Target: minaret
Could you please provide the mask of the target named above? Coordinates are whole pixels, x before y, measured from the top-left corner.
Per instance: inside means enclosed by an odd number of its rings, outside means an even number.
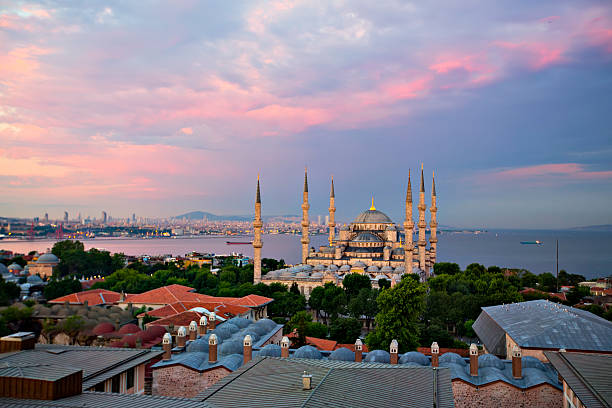
[[[404,229],[405,241],[404,248],[405,264],[404,262],[405,273],[412,273],[413,267],[413,251],[414,247],[413,240],[413,236],[414,226],[412,210],[413,203],[412,198],[411,176],[409,171],[409,177],[406,195]]]
[[[336,212],[335,203],[335,197],[333,177],[332,175],[331,184],[330,200],[329,213],[329,221],[328,225],[329,231],[329,245],[332,246],[335,238],[335,210]]]
[[[419,234],[418,246],[419,252],[419,268],[428,274],[426,262],[426,226],[425,215],[426,207],[424,193],[425,193],[423,171],[423,163],[421,166],[421,179],[418,210],[419,210],[419,222],[418,220]]]
[[[432,173],[432,192],[431,199],[430,216],[431,214],[430,223],[430,230],[431,232],[430,237],[430,258],[432,266],[436,262],[437,250],[437,212],[436,200],[435,177],[435,173]]]
[[[261,282],[261,249],[263,245],[261,238],[261,230],[263,225],[261,217],[261,206],[260,191],[259,176],[258,174],[257,185],[256,197],[255,210],[255,218],[253,223],[254,231],[254,238],[253,242],[254,254],[254,284],[257,284]]]
[[[308,237],[309,230],[308,209],[309,211],[308,193],[307,170],[305,169],[304,187],[303,196],[303,203],[301,207],[303,215],[301,226],[302,226],[302,236],[301,240],[302,246],[302,263],[305,264],[309,253],[309,235]]]

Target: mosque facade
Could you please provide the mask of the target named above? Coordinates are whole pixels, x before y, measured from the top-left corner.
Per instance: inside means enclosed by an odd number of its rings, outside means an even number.
[[[328,244],[317,249],[309,246],[309,209],[307,172],[304,179],[301,228],[302,264],[270,272],[262,277],[261,270],[261,252],[263,245],[261,237],[262,222],[261,215],[261,199],[259,179],[257,185],[254,226],[254,283],[263,282],[267,284],[277,282],[288,285],[297,284],[303,294],[308,296],[313,288],[331,282],[340,285],[345,274],[356,273],[369,275],[374,287],[378,286],[378,279],[388,279],[393,284],[401,279],[402,274],[417,273],[423,281],[430,276],[433,265],[436,261],[437,241],[437,214],[435,177],[432,177],[429,230],[430,228],[429,247],[426,235],[427,222],[425,216],[427,208],[425,201],[425,186],[422,165],[418,206],[418,220],[415,226],[413,218],[413,204],[411,180],[409,172],[405,204],[405,218],[402,226],[396,225],[385,213],[375,208],[373,198],[371,207],[357,216],[349,225],[341,227],[337,235],[335,220],[335,194],[333,177],[331,183],[329,210],[329,229]],[[416,241],[414,236],[418,232]]]

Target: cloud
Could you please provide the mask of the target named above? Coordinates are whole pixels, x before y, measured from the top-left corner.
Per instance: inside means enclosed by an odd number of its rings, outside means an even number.
[[[486,177],[496,180],[530,180],[534,181],[555,179],[560,180],[589,180],[612,179],[612,170],[598,171],[591,171],[587,170],[585,165],[577,163],[560,163],[556,164],[545,164],[522,167],[496,171]]]

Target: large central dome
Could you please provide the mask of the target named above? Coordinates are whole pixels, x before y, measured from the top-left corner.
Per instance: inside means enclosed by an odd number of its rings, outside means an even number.
[[[380,224],[393,224],[393,222],[387,215],[382,212],[375,209],[371,209],[363,212],[356,217],[353,223],[359,223]]]

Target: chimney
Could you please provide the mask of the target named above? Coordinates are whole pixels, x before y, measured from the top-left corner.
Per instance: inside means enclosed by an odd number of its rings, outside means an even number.
[[[398,344],[397,340],[393,339],[390,345],[390,364],[398,364]]]
[[[125,292],[122,290],[120,294],[120,297],[119,302],[124,302],[126,298]]]
[[[243,360],[243,364],[245,364],[251,360],[252,358],[252,340],[251,336],[247,334],[244,338],[243,343],[243,354],[244,358]]]
[[[209,363],[216,363],[217,361],[217,337],[214,333],[210,335],[209,340]]]
[[[180,326],[177,332],[177,347],[185,347],[186,341],[186,330],[184,326]]]
[[[432,367],[439,367],[439,351],[440,353],[439,347],[437,342],[433,342],[431,345],[431,359]]]
[[[36,341],[34,333],[30,332],[17,332],[0,338],[0,353],[25,350],[34,349]]]
[[[213,311],[209,316],[208,323],[209,324],[208,329],[210,330],[214,330],[216,326],[216,315]]]
[[[522,377],[522,352],[520,348],[516,345],[515,345],[512,350],[512,369],[513,377],[516,379],[521,379]]]
[[[355,362],[362,362],[362,354],[363,344],[361,340],[361,339],[358,338],[355,343]]]
[[[306,371],[304,371],[302,376],[303,390],[311,390],[312,388],[312,375],[310,374]]]
[[[477,346],[473,343],[472,343],[469,349],[470,359],[470,375],[473,376],[478,376],[478,350]]]
[[[286,358],[290,357],[289,356],[289,344],[290,344],[289,340],[287,336],[284,336],[281,341],[281,357]]]
[[[204,336],[207,332],[207,320],[206,316],[203,316],[200,318],[198,331],[200,336]]]
[[[195,321],[191,321],[189,325],[189,340],[193,341],[194,340],[196,339],[197,335],[197,325]]]
[[[162,360],[166,361],[171,359],[172,341],[172,337],[170,333],[165,333],[162,340],[163,354]]]

